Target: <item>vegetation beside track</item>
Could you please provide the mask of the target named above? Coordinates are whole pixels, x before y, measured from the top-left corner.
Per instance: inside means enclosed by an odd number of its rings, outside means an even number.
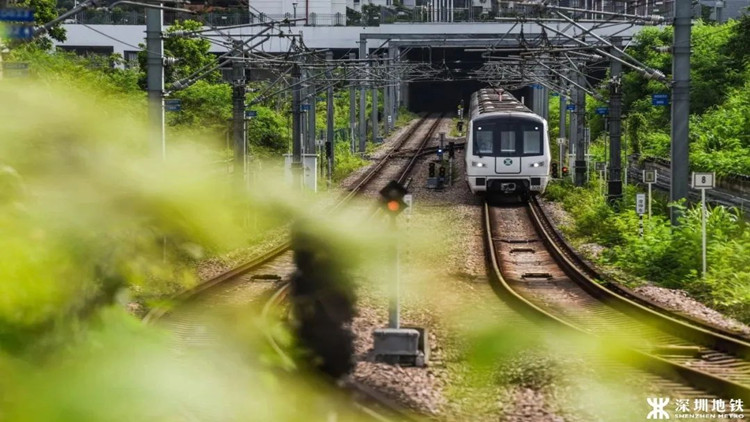
[[[750,174],[750,97],[748,93],[750,87],[750,14],[735,20],[731,20],[724,24],[709,23],[697,21],[692,28],[692,37],[690,119],[690,156],[692,169],[698,171],[714,171],[721,176],[732,174]],[[670,107],[652,106],[651,94],[669,94],[670,89],[662,83],[647,79],[633,70],[625,68],[623,83],[623,139],[627,154],[639,154],[643,157],[656,157],[669,159],[670,143]],[[672,26],[643,28],[636,36],[626,51],[651,68],[658,69],[671,79],[672,54],[659,52],[658,48],[667,49],[672,45]],[[588,96],[586,115],[590,125],[593,143],[605,143],[605,116],[598,115],[595,108],[608,106]],[[557,97],[550,97],[550,137],[554,140],[558,137],[559,102]],[[599,92],[605,99],[610,95],[606,80]]]
[[[707,255],[708,269],[705,279],[701,274],[701,206],[686,206],[681,226],[671,227],[666,211],[666,203],[656,200],[653,207],[653,218],[644,217],[644,236],[639,236],[638,230],[639,218],[635,211],[635,187],[628,187],[620,213],[616,212],[607,204],[597,180],[584,187],[579,189],[568,182],[557,182],[549,185],[546,195],[548,199],[559,201],[572,219],[572,224],[561,228],[576,244],[595,243],[605,248],[596,258],[602,264],[615,266],[639,278],[649,280],[660,286],[685,290],[697,299],[718,310],[745,323],[750,323],[750,227],[738,212],[721,207],[709,207],[707,223]]]

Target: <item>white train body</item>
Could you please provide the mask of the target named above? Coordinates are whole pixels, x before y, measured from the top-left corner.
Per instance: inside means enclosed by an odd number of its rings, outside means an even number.
[[[526,195],[544,192],[549,181],[551,157],[547,123],[544,119],[527,108],[514,97],[503,90],[489,88],[480,90],[472,95],[469,111],[465,159],[467,172],[466,179],[473,193],[493,192]]]

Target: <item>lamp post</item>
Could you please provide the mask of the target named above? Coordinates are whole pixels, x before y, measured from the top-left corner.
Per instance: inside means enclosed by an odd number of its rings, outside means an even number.
[[[294,2],[292,3],[293,9],[293,19],[297,20],[296,19],[297,17],[297,13],[296,13],[298,2]],[[295,24],[296,26],[296,22],[295,20]]]

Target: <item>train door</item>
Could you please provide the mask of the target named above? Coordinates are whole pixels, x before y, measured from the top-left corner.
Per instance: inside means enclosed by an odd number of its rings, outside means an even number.
[[[515,127],[507,125],[498,125],[498,131],[495,135],[495,148],[496,152],[495,163],[495,173],[500,174],[517,174],[521,173],[521,158],[523,147],[523,139],[518,139]]]

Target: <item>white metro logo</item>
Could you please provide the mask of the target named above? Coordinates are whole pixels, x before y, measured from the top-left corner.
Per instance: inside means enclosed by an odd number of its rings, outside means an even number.
[[[647,402],[653,409],[647,414],[647,419],[670,419],[670,415],[663,408],[670,402],[670,398],[647,398]]]

